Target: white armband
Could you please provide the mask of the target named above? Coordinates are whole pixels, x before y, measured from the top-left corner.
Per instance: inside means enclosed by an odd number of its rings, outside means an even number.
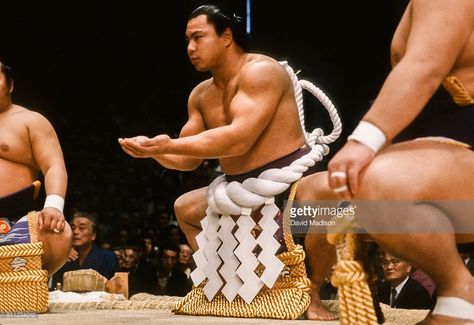
[[[44,208],[49,207],[53,207],[63,212],[64,204],[65,203],[63,198],[61,196],[52,194],[54,195],[49,195],[47,196],[45,201]]]
[[[369,122],[365,121],[361,121],[353,132],[348,138],[348,140],[353,140],[361,143],[367,146],[376,153],[377,153],[380,149],[386,142],[386,137],[384,133],[375,125]]]

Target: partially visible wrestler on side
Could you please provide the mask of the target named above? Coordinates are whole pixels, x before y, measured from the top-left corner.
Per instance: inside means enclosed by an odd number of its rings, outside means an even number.
[[[390,209],[360,215],[359,220],[377,242],[386,250],[408,261],[425,271],[437,283],[438,305],[423,323],[430,324],[463,324],[474,321],[474,280],[463,263],[456,248],[456,242],[474,242],[474,232],[463,227],[473,216],[455,200],[474,205],[474,153],[472,149],[474,142],[474,0],[411,0],[395,33],[392,43],[392,69],[372,106],[350,137],[346,144],[329,163],[327,179],[331,188],[341,200],[415,200],[413,205],[407,204],[402,210]],[[409,231],[393,234],[376,231],[373,226],[375,219],[388,229],[397,225],[402,217],[411,219],[413,229],[424,229],[424,233]],[[420,200],[440,200],[434,204],[423,204]],[[469,230],[464,234],[459,234],[460,229]],[[463,145],[451,140],[461,141],[469,146]],[[440,227],[446,231],[431,231]]]
[[[0,61],[0,201],[6,206],[10,207],[8,211],[0,211],[0,217],[5,218],[14,223],[29,213],[34,206],[32,195],[28,201],[14,202],[14,208],[10,200],[17,200],[18,193],[32,185],[42,175],[44,179],[45,189],[47,197],[43,209],[37,213],[38,227],[38,237],[43,243],[45,252],[42,258],[43,266],[51,274],[58,270],[67,260],[71,245],[71,231],[63,216],[63,208],[67,185],[67,174],[60,145],[56,133],[49,121],[43,115],[12,103],[12,94],[14,86],[12,69],[2,61]],[[7,244],[7,239],[0,240],[0,244]],[[3,215],[12,213],[14,215]]]

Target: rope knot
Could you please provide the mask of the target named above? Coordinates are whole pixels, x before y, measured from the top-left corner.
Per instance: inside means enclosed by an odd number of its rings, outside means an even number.
[[[367,280],[367,275],[364,271],[362,265],[357,261],[340,261],[336,266],[335,270],[331,279],[332,286],[339,287],[343,285],[348,285],[356,283]]]

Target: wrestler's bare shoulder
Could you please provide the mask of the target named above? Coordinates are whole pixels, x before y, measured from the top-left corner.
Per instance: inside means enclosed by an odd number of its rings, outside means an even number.
[[[45,120],[45,117],[39,113],[35,111],[31,110],[19,105],[13,104],[11,108],[6,112],[1,115],[0,116],[2,116],[6,119],[14,119],[16,123],[17,122],[31,123],[38,122]]]
[[[242,66],[239,74],[241,80],[246,77],[250,78],[255,79],[255,77],[264,78],[270,78],[276,81],[281,80],[285,80],[287,76],[286,72],[282,65],[276,60],[266,55],[253,53],[249,53],[245,59],[245,61]]]
[[[197,96],[201,95],[207,91],[205,90],[209,90],[209,88],[213,86],[213,78],[209,78],[201,82],[196,86],[194,88],[191,93],[191,96],[197,97]]]

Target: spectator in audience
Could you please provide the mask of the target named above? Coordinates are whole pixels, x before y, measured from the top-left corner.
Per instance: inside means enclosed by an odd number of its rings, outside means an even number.
[[[177,265],[177,269],[186,275],[187,279],[190,279],[190,274],[195,267],[194,262],[192,258],[193,251],[189,245],[187,244],[180,244],[179,247],[178,260]]]
[[[182,232],[179,227],[179,226],[173,224],[169,224],[164,230],[164,236],[162,237],[162,241],[161,245],[163,245],[166,243],[168,243],[172,245],[179,246],[180,244],[185,242],[183,233]]]
[[[119,271],[119,265],[116,255],[111,251],[100,248],[94,244],[97,234],[97,222],[94,214],[83,212],[78,212],[74,214],[70,223],[73,235],[72,246],[69,256],[69,261],[54,275],[52,284],[55,284],[59,282],[63,283],[63,275],[65,272],[83,269],[93,269],[108,279],[114,276],[115,272]]]
[[[166,244],[160,248],[159,263],[156,275],[156,289],[155,293],[160,295],[183,296],[190,291],[192,287],[185,274],[176,268],[179,250],[178,246],[171,244]]]
[[[145,233],[142,238],[141,241],[141,247],[142,253],[140,257],[140,265],[148,264],[152,265],[156,267],[158,264],[157,254],[158,248],[155,244],[154,241],[154,237],[149,234]]]
[[[115,255],[116,255],[119,267],[120,270],[123,266],[124,258],[124,253],[122,248],[120,247],[116,247],[112,250]]]
[[[121,249],[123,249],[123,262],[120,269],[121,272],[130,272],[134,273],[135,272],[138,265],[139,257],[139,251],[137,247],[131,246],[125,246]]]
[[[133,295],[140,292],[145,292],[144,288],[147,280],[149,281],[150,276],[146,277],[146,274],[142,274],[139,271],[139,259],[140,251],[138,247],[130,245],[127,245],[122,248],[123,252],[123,262],[120,269],[121,272],[127,272],[128,276],[129,296]]]
[[[131,283],[130,292],[131,295],[139,292],[151,293],[151,294],[155,293],[156,283],[156,277],[158,261],[156,257],[152,240],[144,236],[142,245],[133,246],[137,257],[134,263],[135,266],[130,270],[129,279]],[[128,256],[127,252],[129,249],[125,248],[125,256]]]
[[[382,253],[382,264],[386,281],[382,282],[379,289],[379,297],[381,302],[389,305],[393,308],[412,309],[432,309],[432,300],[428,291],[418,282],[409,276],[412,270],[412,266],[408,263],[394,256],[387,252]]]

